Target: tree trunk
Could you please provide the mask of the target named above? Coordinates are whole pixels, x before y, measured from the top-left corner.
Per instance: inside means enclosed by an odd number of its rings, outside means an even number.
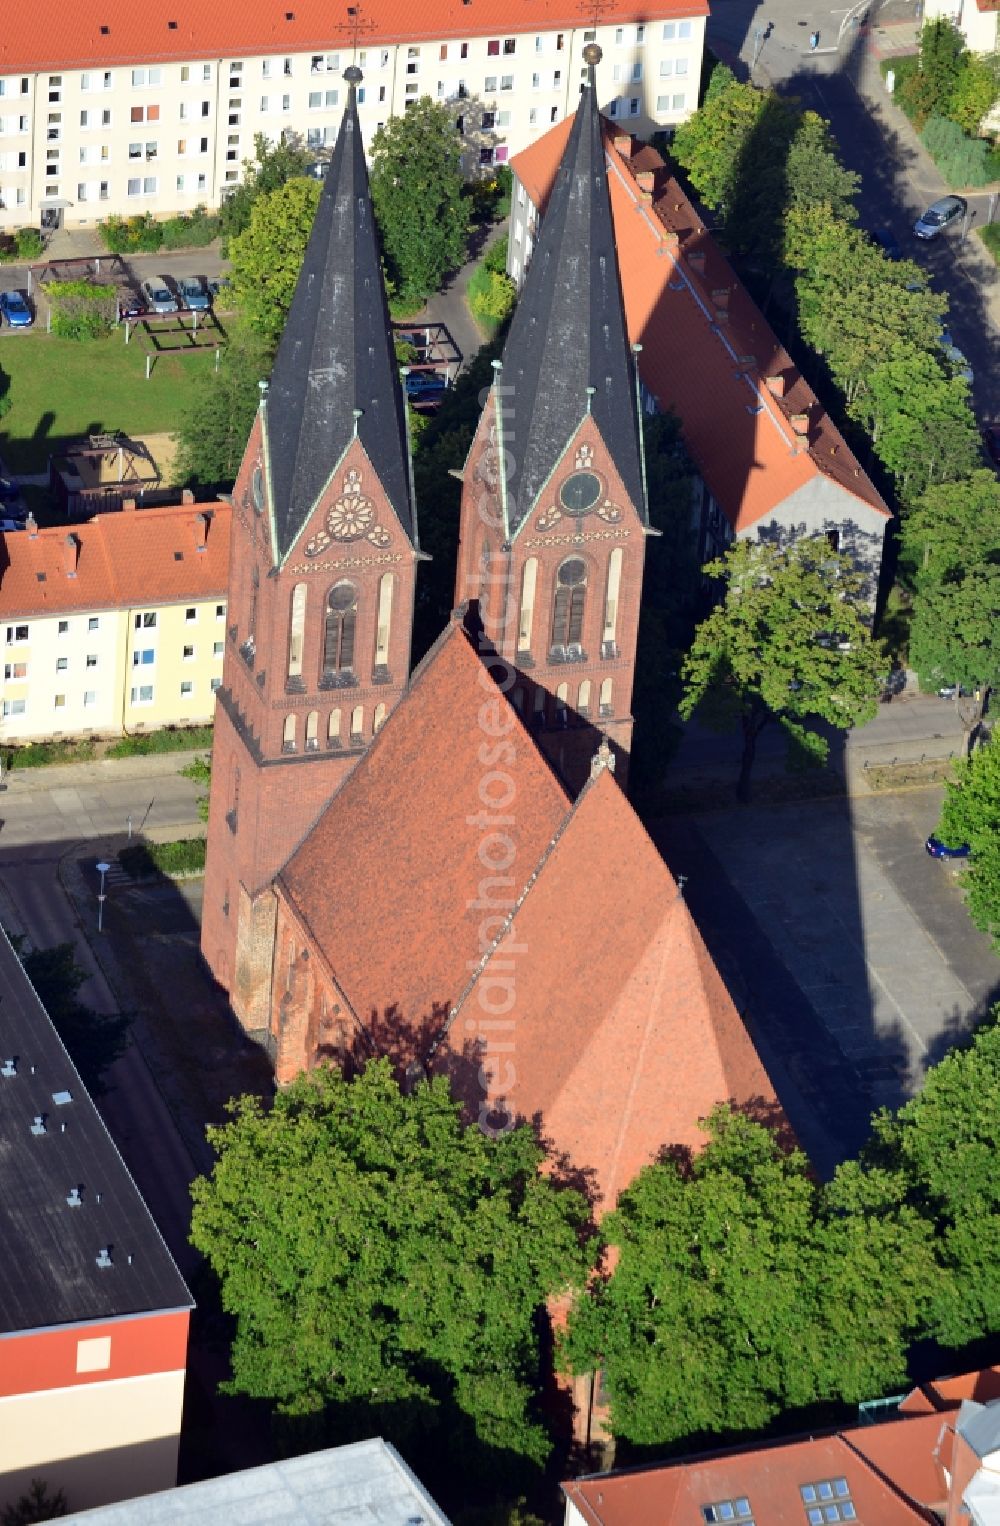
[[[736,788],[737,800],[743,805],[749,804],[751,800],[751,791],[750,778],[755,757],[756,745],[762,726],[753,716],[744,718],[742,723],[743,737],[743,749],[739,775]]]

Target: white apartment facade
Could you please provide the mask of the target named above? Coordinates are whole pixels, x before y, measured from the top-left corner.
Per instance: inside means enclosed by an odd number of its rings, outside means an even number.
[[[470,0],[430,0],[415,16],[411,38],[379,37],[380,23],[357,8],[357,43],[336,34],[338,24],[317,13],[315,26],[325,28],[325,40],[293,47],[309,18],[275,8],[272,35],[283,25],[288,43],[251,37],[238,12],[224,19],[229,51],[183,53],[180,39],[218,43],[221,20],[204,17],[189,0],[162,0],[165,15],[190,9],[189,20],[165,21],[173,55],[160,46],[125,57],[112,49],[120,28],[90,24],[87,39],[55,51],[24,16],[0,38],[0,232],[39,223],[44,210],[58,210],[66,226],[85,226],[113,213],[166,215],[218,204],[237,184],[257,132],[274,141],[290,132],[318,151],[334,142],[344,103],[343,69],[355,60],[365,75],[357,97],[366,141],[384,121],[424,95],[451,105],[468,146],[464,160],[469,173],[503,163],[572,111],[584,72],[583,48],[593,40],[604,50],[596,78],[602,108],[642,137],[686,119],[698,104],[707,0],[662,0],[639,13],[622,8],[613,21],[587,25],[581,11],[545,9],[530,30],[509,0],[490,0],[473,11]],[[112,11],[125,0],[109,0],[89,13]],[[69,0],[71,13],[91,0]]]

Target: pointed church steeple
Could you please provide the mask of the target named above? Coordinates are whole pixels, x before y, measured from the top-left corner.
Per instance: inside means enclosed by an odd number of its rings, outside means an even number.
[[[274,366],[264,408],[264,426],[276,552],[279,564],[293,545],[356,431],[406,533],[414,540],[414,517],[409,485],[408,450],[404,408],[387,307],[356,98],[361,71],[352,65],[345,72],[348,100]]]
[[[583,51],[589,70],[567,146],[548,203],[534,255],[511,325],[503,356],[501,410],[507,469],[507,529],[511,538],[530,510],[588,410],[592,414],[633,504],[644,505],[634,374],[620,286],[600,114],[596,98],[595,69],[602,53],[594,43]]]

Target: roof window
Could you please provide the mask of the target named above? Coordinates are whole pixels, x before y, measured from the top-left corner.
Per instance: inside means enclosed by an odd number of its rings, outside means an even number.
[[[829,1523],[854,1521],[858,1519],[856,1508],[850,1497],[850,1487],[845,1476],[801,1485],[800,1492],[809,1526],[825,1526]]]
[[[715,1526],[715,1523],[732,1522],[744,1523],[744,1526],[755,1526],[748,1497],[742,1496],[716,1502],[702,1507],[702,1517],[707,1526]]]

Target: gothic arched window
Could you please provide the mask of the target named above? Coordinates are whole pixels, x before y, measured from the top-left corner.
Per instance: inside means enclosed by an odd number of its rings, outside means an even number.
[[[288,714],[285,718],[283,729],[283,751],[288,752],[294,752],[296,749],[296,716],[293,714]]]
[[[393,588],[393,575],[387,572],[380,579],[379,590],[375,661],[376,667],[388,667],[388,661],[391,631]]]
[[[558,658],[579,657],[583,655],[581,646],[587,583],[587,566],[581,557],[571,557],[562,562],[557,571],[553,607],[551,642],[552,655]]]
[[[306,604],[306,584],[300,583],[293,588],[291,603],[289,644],[287,673],[290,678],[300,677],[302,672],[303,644]]]
[[[615,547],[612,551],[609,559],[602,638],[603,655],[607,657],[614,656],[623,554],[621,547]]]
[[[334,585],[328,596],[324,633],[323,664],[323,678],[327,680],[345,679],[353,676],[357,612],[357,590],[354,584],[348,581],[341,581]]]
[[[533,557],[527,559],[523,567],[518,637],[518,652],[530,652],[537,573],[537,559]]]
[[[318,712],[314,710],[308,713],[306,721],[306,727],[305,746],[307,751],[316,751],[319,745],[318,736]]]

